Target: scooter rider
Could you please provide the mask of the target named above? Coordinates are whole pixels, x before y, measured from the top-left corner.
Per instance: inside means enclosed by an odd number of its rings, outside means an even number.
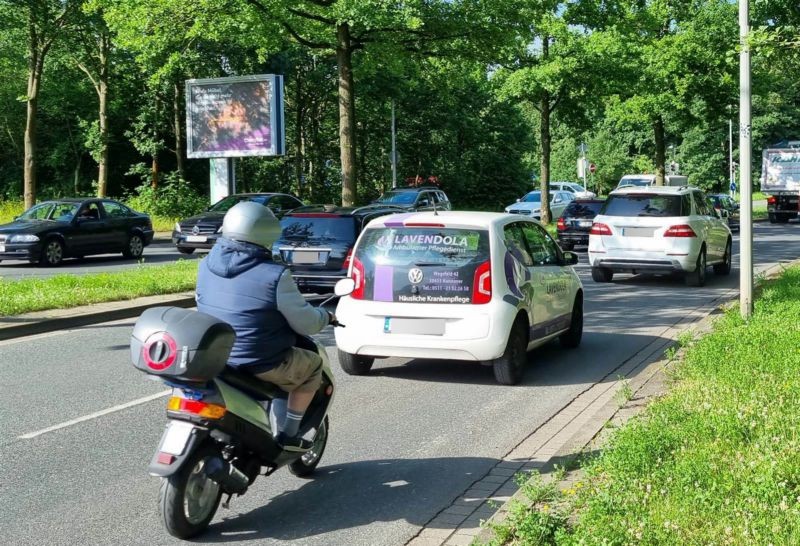
[[[296,333],[304,335],[315,334],[335,320],[334,314],[308,304],[298,290],[287,266],[273,262],[271,248],[282,232],[279,222],[268,208],[255,202],[245,201],[235,205],[224,216],[221,236],[199,267],[196,295],[198,310],[225,321],[234,328],[237,336],[227,364],[250,373],[259,379],[276,385],[288,393],[288,409],[276,440],[285,450],[302,451],[309,450],[313,443],[298,436],[298,430],[304,414],[321,382],[322,359],[314,352],[295,347]]]

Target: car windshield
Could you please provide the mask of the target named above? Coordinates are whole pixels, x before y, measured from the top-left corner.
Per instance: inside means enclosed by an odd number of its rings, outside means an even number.
[[[391,204],[413,204],[416,199],[416,192],[401,191],[401,192],[394,191],[385,193],[375,201],[376,203]]]
[[[267,202],[267,196],[249,195],[251,196],[243,195],[232,195],[224,198],[210,207],[209,211],[220,212],[226,212],[235,205],[244,201],[253,201],[263,205]]]
[[[598,201],[572,201],[567,207],[562,214],[562,217],[590,219],[595,217],[599,212],[604,202]]]
[[[64,221],[72,220],[81,203],[69,202],[46,202],[34,206],[19,216],[19,220],[45,220],[50,219]]]
[[[687,216],[689,212],[683,213],[682,208],[683,200],[680,195],[670,195],[635,193],[637,194],[610,195],[601,210],[601,214],[609,216],[634,217],[654,217]]]
[[[652,184],[652,180],[648,178],[628,178],[621,180],[618,186],[619,187],[631,186],[644,187],[650,186]]]
[[[281,238],[286,240],[295,241],[305,240],[312,241],[328,241],[333,240],[355,242],[355,222],[353,217],[332,215],[325,213],[309,213],[307,214],[298,214],[284,217],[281,221],[282,234]]]
[[[521,200],[521,202],[541,202],[541,193],[537,191],[535,192],[531,192],[525,195]]]

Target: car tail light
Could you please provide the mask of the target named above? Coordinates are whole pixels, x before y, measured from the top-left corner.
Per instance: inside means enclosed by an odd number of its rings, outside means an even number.
[[[365,270],[361,261],[356,257],[352,257],[352,271],[351,275],[355,283],[355,287],[350,296],[355,299],[364,299],[365,278]]]
[[[491,275],[491,261],[486,261],[479,265],[476,269],[474,274],[472,296],[472,304],[485,304],[490,302],[492,294]]]
[[[612,233],[608,225],[601,223],[595,222],[592,226],[590,232],[591,235],[599,235],[603,236],[606,235],[610,236]]]
[[[664,233],[664,237],[681,237],[685,238],[692,237],[696,237],[696,233],[694,231],[690,226],[686,224],[672,226]]]
[[[344,260],[343,265],[344,270],[349,270],[349,267],[351,263],[352,255],[352,248],[350,248],[347,253]]]
[[[777,200],[776,196],[770,195],[768,196],[767,197],[767,204],[770,205],[775,205],[777,201]]]
[[[565,220],[561,217],[559,217],[557,221],[557,230],[560,231],[565,231],[567,228]]]
[[[227,411],[225,407],[220,405],[208,403],[196,400],[190,400],[176,396],[172,396],[168,401],[167,408],[169,411],[173,411],[193,414],[210,419],[219,419],[223,417]]]

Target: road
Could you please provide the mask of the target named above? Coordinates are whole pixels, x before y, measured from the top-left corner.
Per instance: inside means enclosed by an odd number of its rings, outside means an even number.
[[[555,342],[531,353],[523,384],[512,388],[496,385],[490,368],[465,363],[393,359],[378,361],[371,376],[349,377],[334,364],[339,391],[331,416],[331,438],[315,480],[296,479],[285,469],[268,478],[260,478],[243,498],[235,498],[229,510],[220,509],[209,530],[198,542],[245,542],[255,544],[346,545],[397,545],[405,542],[540,425],[587,388],[610,374],[620,365],[694,312],[711,312],[721,294],[729,293],[738,285],[738,270],[728,277],[710,275],[704,288],[687,288],[679,278],[618,276],[611,285],[592,283],[585,263],[577,267],[586,287],[586,320],[584,342],[578,350],[564,351]],[[0,420],[0,484],[0,533],[8,544],[178,544],[162,529],[157,510],[158,481],[145,472],[164,426],[164,386],[147,378],[129,364],[128,344],[132,321],[128,320],[0,343]],[[756,225],[755,261],[759,267],[800,257],[797,225]],[[319,335],[334,358],[331,330]]]
[[[7,260],[0,263],[0,278],[11,279],[18,279],[28,277],[47,277],[62,274],[68,274],[77,275],[89,273],[114,272],[138,266],[138,261],[122,257],[121,253],[95,256],[89,256],[82,259],[76,259],[68,258],[58,267],[53,268],[40,266],[17,260],[11,261]],[[205,251],[196,252],[190,255],[181,254],[172,243],[165,239],[160,239],[144,248],[143,263],[148,264],[161,264],[173,262],[179,259],[196,259],[206,255]]]

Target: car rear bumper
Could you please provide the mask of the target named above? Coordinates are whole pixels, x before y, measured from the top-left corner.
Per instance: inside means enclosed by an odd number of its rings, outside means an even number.
[[[566,243],[576,245],[588,245],[589,239],[589,232],[578,233],[580,232],[572,233],[560,233],[560,231],[557,235],[558,243]]]
[[[651,256],[637,256],[633,255],[623,256],[611,256],[593,252],[590,248],[589,257],[591,266],[603,268],[618,272],[640,272],[665,273],[694,271],[696,264],[696,256],[669,256],[664,254],[646,253]]]

